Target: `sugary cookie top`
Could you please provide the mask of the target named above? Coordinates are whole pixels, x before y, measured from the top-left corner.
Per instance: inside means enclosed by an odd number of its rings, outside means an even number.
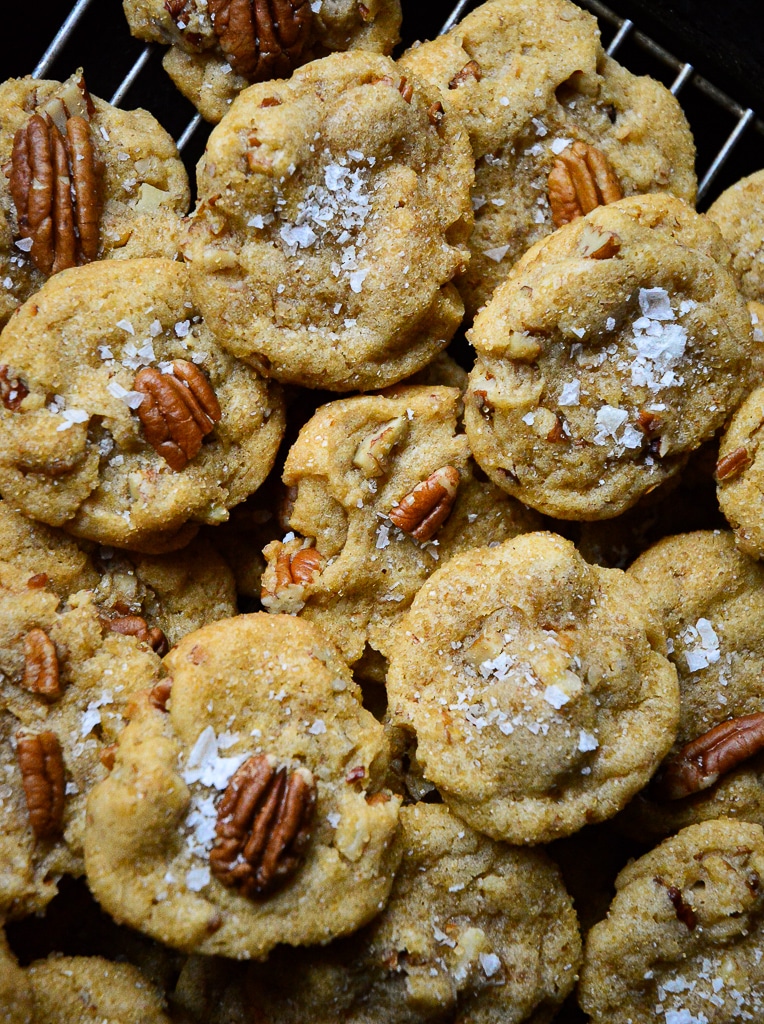
[[[275,21],[268,5],[247,3],[234,12],[239,31],[229,32],[231,0],[180,0],[166,5],[162,0],[124,0],[123,4],[132,34],[149,41],[172,44],[162,63],[175,84],[208,121],[219,122],[238,93],[252,82],[288,77],[295,67],[333,52],[358,49],[389,54],[397,40],[401,19],[400,0],[371,0],[362,6],[354,0],[292,0],[279,6]]]
[[[467,392],[465,420],[472,451],[479,464],[499,486],[537,509],[564,519],[599,519],[617,516],[680,469],[688,454],[717,431],[751,388],[759,358],[747,310],[729,271],[729,256],[717,228],[681,202],[665,195],[628,198],[593,211],[530,248],[476,320],[470,336],[478,355]]]
[[[88,554],[75,539],[61,531],[30,519],[14,509],[7,501],[0,501],[0,583],[7,586],[17,586],[26,582],[32,576],[45,577],[35,581],[64,600],[74,592],[96,587],[99,577]]]
[[[30,586],[0,589],[0,851],[0,915],[17,917],[43,908],[55,894],[57,879],[64,873],[81,874],[86,797],[90,788],[105,776],[109,749],[124,725],[127,699],[134,690],[153,686],[160,676],[160,660],[149,644],[115,630],[101,618],[89,592],[74,595],[61,607],[58,596],[35,585],[34,576]]]
[[[50,273],[86,260],[176,256],[180,243],[180,218],[188,211],[190,196],[187,176],[172,138],[146,110],[123,111],[89,94],[80,71],[64,83],[26,78],[9,80],[0,85],[0,162],[10,173],[0,175],[0,324],[41,285]],[[41,186],[54,175],[70,175],[74,198],[67,204],[62,196],[51,192],[42,211],[38,193],[32,208],[28,207],[34,180]],[[46,211],[56,226],[53,251],[44,239]]]
[[[32,994],[30,988],[28,979],[24,971],[20,968],[8,946],[4,931],[0,929],[0,1005],[4,1009],[6,1024],[36,1024],[33,1014]]]
[[[595,1024],[721,1024],[759,1020],[764,1012],[763,915],[764,833],[759,825],[722,818],[688,827],[624,869],[617,880],[617,893],[606,920],[594,926],[587,936],[578,999]]]
[[[748,299],[764,303],[764,169],[738,181],[726,190],[707,211],[707,216],[719,226],[732,254],[732,273],[741,292]]]
[[[658,81],[635,76],[604,55],[595,18],[565,0],[491,0],[467,16],[444,36],[410,49],[401,60],[401,66],[439,87],[447,111],[456,110],[467,126],[477,164],[473,196],[475,227],[469,243],[472,259],[459,285],[468,313],[474,315],[529,246],[595,203],[635,194],[666,192],[695,203],[694,147],[689,127],[676,99]],[[558,192],[563,181],[564,202]]]
[[[534,532],[496,546],[464,552],[439,569],[420,590],[400,628],[387,679],[392,721],[417,735],[416,758],[425,777],[435,784],[452,810],[474,827],[496,838],[518,843],[539,843],[572,833],[586,824],[613,816],[648,780],[674,739],[679,709],[676,671],[665,658],[665,637],[641,587],[620,571],[587,565],[570,542],[553,535]]]
[[[638,558],[628,572],[649,591],[654,609],[661,615],[669,641],[669,658],[677,668],[681,698],[680,722],[676,740],[653,786],[639,795],[626,812],[630,831],[642,839],[647,834],[663,835],[700,820],[728,816],[764,824],[764,800],[761,791],[762,758],[753,756],[764,747],[764,716],[762,712],[764,644],[760,623],[764,620],[764,567],[737,551],[731,531],[703,531],[663,539]],[[727,723],[728,737],[718,729]],[[701,758],[701,770],[695,770],[696,758]]]
[[[132,720],[120,737],[114,770],[90,795],[85,846],[88,883],[102,906],[116,918],[175,948],[244,959],[263,957],[280,941],[296,945],[321,942],[355,929],[375,914],[389,892],[396,855],[390,846],[397,826],[399,799],[380,787],[385,756],[383,727],[360,705],[359,692],[340,656],[311,624],[294,618],[259,613],[212,624],[184,638],[163,662],[173,687],[163,709],[147,699],[135,700]]]
[[[735,532],[736,542],[741,550],[754,559],[764,557],[764,520],[760,512],[764,490],[764,450],[762,446],[764,418],[764,387],[756,387],[733,415],[721,440],[715,474],[719,504],[727,520]]]
[[[361,53],[335,54],[298,70],[289,81],[254,85],[239,96],[224,121],[212,133],[198,171],[199,204],[193,216],[185,253],[190,263],[195,300],[223,345],[282,381],[341,391],[382,387],[416,372],[444,348],[461,320],[463,309],[452,279],[464,267],[472,218],[469,197],[474,165],[466,133],[457,116],[444,114],[437,90],[400,71],[389,59]]]
[[[198,522],[223,522],[229,508],[255,490],[268,473],[283,431],[283,410],[279,390],[219,348],[191,301],[187,273],[182,263],[158,260],[102,261],[56,274],[18,313],[0,336],[0,364],[10,389],[0,407],[0,484],[4,498],[26,514],[91,540],[151,552],[176,549],[193,536]]]
[[[287,524],[300,535],[266,547],[268,567],[263,578],[263,602],[269,610],[297,612],[320,626],[351,664],[359,660],[367,643],[388,657],[393,643],[393,628],[430,574],[459,550],[505,540],[540,525],[538,518],[489,482],[477,478],[464,433],[460,433],[461,395],[455,388],[412,386],[390,389],[386,394],[352,397],[324,405],[302,429],[286,460],[283,482],[296,491]]]

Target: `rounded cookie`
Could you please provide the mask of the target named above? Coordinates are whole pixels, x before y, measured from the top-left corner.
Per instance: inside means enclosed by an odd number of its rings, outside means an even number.
[[[547,842],[614,815],[647,782],[674,739],[680,706],[675,670],[665,657],[665,637],[642,588],[619,570],[587,565],[570,542],[551,534],[533,532],[491,548],[480,548],[457,555],[436,572],[419,592],[399,630],[387,680],[392,722],[416,734],[416,758],[425,777],[434,783],[451,809],[469,824],[495,838],[517,843]]]
[[[147,41],[171,44],[162,64],[176,86],[209,122],[219,122],[239,92],[252,82],[288,77],[296,67],[336,51],[359,50],[389,54],[397,41],[401,20],[401,0],[372,0],[362,5],[353,0],[291,0],[270,11],[270,5],[251,2],[235,5],[229,0],[175,0],[166,4],[159,0],[122,0],[132,34]],[[233,17],[237,22],[237,31],[228,28]]]
[[[187,270],[180,262],[157,260],[101,261],[57,274],[23,307],[0,335],[0,363],[18,398],[0,403],[0,487],[4,498],[26,514],[90,540],[152,553],[183,546],[202,523],[225,521],[228,509],[254,491],[267,476],[285,426],[279,389],[220,349],[191,302]]]
[[[565,0],[495,0],[483,4],[443,36],[407,51],[399,64],[440,88],[446,112],[455,111],[465,120],[477,165],[474,190],[475,226],[469,244],[472,257],[466,274],[457,281],[469,315],[474,316],[527,248],[564,223],[601,202],[636,194],[665,191],[694,204],[696,185],[692,134],[679,104],[664,86],[648,77],[636,77],[602,52],[596,19]]]
[[[190,195],[187,176],[173,139],[146,110],[123,111],[89,94],[79,71],[64,83],[30,78],[12,79],[0,85],[0,162],[9,173],[0,176],[0,326],[53,272],[96,259],[121,259],[143,257],[176,257],[181,242],[181,218],[188,210]],[[51,188],[54,174],[58,183],[58,193]],[[51,219],[56,229],[51,242]]]
[[[82,874],[86,797],[91,787],[106,776],[111,746],[122,729],[127,699],[134,689],[152,687],[159,679],[161,662],[148,643],[112,630],[103,622],[88,591],[74,595],[62,606],[57,595],[36,586],[33,577],[31,585],[0,589],[0,914],[15,918],[42,909],[56,893],[61,874]]]
[[[27,975],[19,966],[8,945],[4,930],[0,929],[0,1005],[4,1010],[6,1024],[37,1024],[33,1014],[33,1000]]]
[[[732,273],[741,292],[747,299],[764,303],[764,169],[738,181],[721,194],[707,211],[707,216],[718,225],[732,255]]]
[[[761,512],[764,489],[764,453],[761,449],[762,429],[764,422],[764,387],[755,387],[732,417],[721,439],[715,472],[719,505],[725,517],[734,531],[737,545],[746,554],[755,559],[764,557],[764,517]]]
[[[223,346],[282,381],[335,391],[368,390],[396,382],[420,369],[444,348],[462,319],[463,307],[452,278],[463,268],[472,217],[469,198],[473,164],[469,143],[456,116],[441,116],[439,93],[431,86],[403,76],[391,60],[368,53],[335,54],[299,69],[288,81],[254,85],[239,96],[223,122],[213,131],[198,170],[199,204],[191,219],[186,247],[196,302]]]
[[[730,531],[703,531],[665,538],[640,556],[628,571],[651,595],[653,606],[661,616],[672,648],[668,656],[677,669],[681,698],[679,730],[675,742],[652,785],[634,799],[622,816],[622,826],[638,838],[663,836],[701,820],[726,816],[764,824],[764,756],[764,637],[760,626],[764,616],[764,568],[738,551]]]
[[[760,367],[759,346],[753,341],[749,314],[729,272],[729,255],[716,227],[678,200],[668,196],[643,196],[600,207],[531,247],[477,318],[470,336],[478,354],[467,391],[465,421],[472,451],[479,464],[497,484],[528,505],[563,519],[603,519],[617,516],[682,468],[689,454],[719,429],[753,384]]]
[[[688,827],[625,868],[616,881],[617,893],[605,921],[594,926],[587,936],[579,990],[579,1002],[594,1024],[647,1024],[656,1020],[668,1024],[727,1024],[732,1021],[759,1020],[764,1012],[764,969],[761,946],[764,930],[764,892],[761,881],[764,870],[764,833],[758,825],[723,818]]]
[[[114,770],[90,795],[85,846],[88,883],[99,902],[116,919],[176,948],[243,959],[263,957],[278,943],[305,944],[325,941],[363,925],[387,898],[396,861],[391,845],[397,824],[399,799],[379,787],[386,749],[382,726],[360,705],[359,692],[339,655],[312,624],[289,617],[258,613],[211,624],[184,638],[163,662],[173,684],[166,712],[144,698],[135,702],[132,720],[121,735]]]
[[[31,576],[41,577],[36,582],[65,600],[74,592],[97,587],[99,577],[89,555],[75,539],[63,532],[31,519],[18,511],[7,501],[0,501],[0,583],[7,586],[16,586],[27,582]]]
[[[466,436],[460,432],[461,396],[457,389],[438,386],[409,386],[392,389],[386,394],[360,396],[325,404],[301,431],[286,460],[283,479],[295,496],[286,521],[299,536],[269,544],[265,549],[268,565],[263,576],[263,603],[269,610],[296,612],[319,625],[337,645],[350,665],[359,661],[367,645],[389,658],[395,627],[430,574],[459,551],[504,540],[540,526],[540,519],[483,478],[470,456]]]

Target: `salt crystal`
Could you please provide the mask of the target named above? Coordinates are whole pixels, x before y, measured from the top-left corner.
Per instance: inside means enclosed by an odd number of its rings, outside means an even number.
[[[117,327],[134,336],[135,332],[133,325],[128,319],[124,318],[115,323]]]
[[[495,262],[501,262],[508,251],[510,246],[508,245],[504,245],[485,250],[484,251],[484,255]]]
[[[562,689],[553,684],[546,687],[542,695],[544,700],[557,710],[565,704],[569,702],[570,698]]]
[[[558,402],[559,406],[563,407],[572,406],[580,405],[580,382],[577,378],[572,381],[568,382],[563,385]]]
[[[389,537],[390,525],[384,521],[377,527],[377,535],[375,547],[380,550],[386,548],[390,542]]]
[[[645,289],[640,287],[638,298],[640,308],[644,316],[652,320],[675,320],[675,315],[671,305],[669,294],[665,289],[659,288]]]
[[[107,387],[107,391],[115,397],[122,400],[131,409],[137,409],[142,403],[145,396],[139,392],[126,389],[116,381],[110,381]]]
[[[490,953],[479,953],[479,960],[481,967],[486,977],[489,978],[496,974],[501,968],[502,964],[500,959],[496,954]]]
[[[572,139],[560,138],[552,141],[550,145],[550,148],[555,155],[558,155],[571,145]]]
[[[592,734],[584,730],[580,730],[579,735],[578,750],[582,752],[587,752],[595,750],[599,747],[599,743],[596,737]]]
[[[69,429],[74,423],[83,423],[89,421],[89,415],[86,411],[78,409],[65,409],[60,412],[63,422],[57,428],[57,433]]]
[[[33,245],[33,238],[24,238],[16,241],[15,244],[17,248],[23,252],[29,252]]]
[[[316,719],[308,729],[307,731],[312,735],[318,735],[323,734],[327,732],[326,725],[322,719]]]
[[[333,829],[337,829],[340,823],[341,819],[341,815],[336,812],[329,812],[326,817],[330,825]]]
[[[202,866],[189,869],[186,874],[186,885],[188,889],[195,892],[199,892],[209,884],[211,879],[210,870],[207,866]]]
[[[184,338],[188,336],[190,329],[190,320],[178,321],[174,326],[175,335],[179,338]]]
[[[355,293],[361,293],[363,283],[370,270],[368,269],[360,269],[349,274],[349,282],[351,290]]]

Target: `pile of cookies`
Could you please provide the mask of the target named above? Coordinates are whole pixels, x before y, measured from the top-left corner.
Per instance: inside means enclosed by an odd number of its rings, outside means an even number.
[[[603,53],[595,19],[566,0],[487,0],[447,34],[391,59],[402,17],[398,0],[124,0],[133,34],[170,45],[164,66],[214,128],[197,170],[195,206],[173,141],[146,111],[122,112],[90,94],[82,70],[63,83],[22,79],[0,85],[0,675],[0,1007],[11,1024],[168,1024],[572,1022],[718,1024],[764,1017],[764,593],[764,389],[764,171],[734,186],[704,215],[695,212],[694,142],[679,104],[660,83],[632,75]],[[467,370],[446,351],[462,325],[476,354]]]

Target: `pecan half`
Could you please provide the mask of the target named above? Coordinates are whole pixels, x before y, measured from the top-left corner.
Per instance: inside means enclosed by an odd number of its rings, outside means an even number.
[[[289,77],[299,61],[310,35],[312,12],[309,0],[208,0],[208,9],[220,46],[234,70],[252,82],[275,78]]]
[[[62,132],[49,114],[36,113],[15,133],[12,151],[9,186],[16,211],[20,237],[32,239],[30,257],[37,268],[47,275],[96,259],[100,242],[99,230],[102,207],[100,188],[103,168],[95,153],[89,121],[81,116],[68,117]]]
[[[458,471],[450,465],[436,471],[419,484],[396,505],[389,511],[388,516],[395,526],[422,542],[430,540],[448,516],[454,503],[460,479]]]
[[[316,802],[316,787],[312,774],[304,767],[290,772],[285,765],[277,767],[274,759],[265,754],[251,757],[235,772],[219,804],[216,827],[216,844],[210,854],[211,869],[216,878],[225,886],[235,888],[246,897],[264,896],[280,886],[298,869],[310,838],[310,830]]]
[[[18,411],[24,399],[29,393],[28,389],[19,378],[11,377],[9,369],[7,365],[0,365],[0,400],[9,411]]]
[[[304,548],[291,555],[288,550],[282,550],[277,558],[276,569],[276,586],[277,590],[292,584],[305,585],[311,582],[315,574],[320,571],[323,558],[315,548]]]
[[[448,87],[451,91],[472,80],[479,82],[482,78],[482,71],[479,64],[474,60],[469,60],[464,66],[448,83]]]
[[[622,199],[623,194],[617,177],[604,153],[594,147],[577,140],[557,157],[548,176],[548,192],[553,221],[556,227],[560,227],[590,212],[597,207]]]
[[[764,713],[756,713],[723,722],[684,746],[679,752],[666,761],[653,787],[656,797],[669,800],[681,799],[710,787],[723,775],[764,749]]]
[[[148,624],[143,617],[136,615],[125,615],[113,618],[107,621],[108,628],[113,632],[136,637],[140,642],[145,644],[160,656],[164,656],[169,650],[169,645],[163,631],[158,627],[149,628]]]
[[[24,640],[24,650],[25,662],[21,683],[23,687],[49,701],[56,701],[62,694],[59,673],[59,664],[55,646],[46,633],[41,628],[35,628],[28,633]]]
[[[750,465],[752,460],[748,450],[744,447],[739,447],[717,461],[715,468],[715,474],[717,481],[721,482],[734,478]]]
[[[175,360],[172,365],[172,374],[165,374],[152,367],[143,368],[136,376],[133,389],[145,396],[137,411],[147,440],[174,471],[181,471],[199,451],[204,437],[210,433],[222,415],[219,403],[208,381],[196,365],[185,360]]]
[[[31,826],[36,837],[40,839],[55,838],[62,830],[65,795],[65,772],[61,745],[55,733],[47,731],[34,735],[17,733],[17,755]]]

